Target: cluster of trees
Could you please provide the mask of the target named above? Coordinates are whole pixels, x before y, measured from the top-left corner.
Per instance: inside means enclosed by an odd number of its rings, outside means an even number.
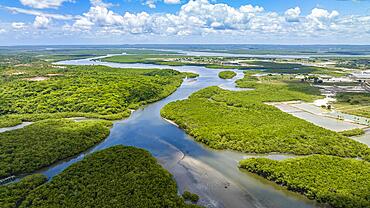
[[[203,66],[207,68],[224,69],[258,70],[262,70],[271,73],[296,74],[305,74],[312,73],[325,74],[329,74],[335,76],[341,75],[341,74],[329,69],[325,68],[310,66],[305,66],[301,64],[295,63],[278,63],[273,60],[269,61],[264,61],[260,60],[256,61],[246,60],[244,61],[249,65],[226,65],[221,62],[223,62],[234,58],[215,58],[205,57],[209,63],[205,63],[203,59],[204,57],[199,57],[179,55],[158,55],[153,54],[149,55],[148,54],[140,55],[129,55],[108,57],[101,60],[109,62],[126,63],[140,63],[153,64],[175,66],[182,66],[186,65],[199,66]],[[174,61],[168,61],[169,58],[174,59]]]
[[[245,88],[251,88],[256,89],[247,93],[250,99],[243,99],[246,100],[253,100],[263,102],[275,102],[297,100],[307,101],[309,102],[323,97],[319,89],[310,85],[309,83],[301,82],[297,80],[291,78],[291,76],[285,75],[275,75],[267,76],[259,78],[253,76],[257,71],[250,71],[245,73],[244,78],[236,81],[238,87]]]
[[[329,130],[325,129],[281,111],[275,107],[262,103],[265,101],[278,101],[294,99],[299,99],[304,94],[308,100],[311,96],[300,92],[286,89],[282,90],[271,88],[271,90],[266,90],[264,86],[262,90],[258,88],[253,91],[248,91],[234,92],[221,89],[217,87],[211,87],[202,90],[192,95],[189,99],[175,102],[169,104],[164,107],[161,112],[162,116],[175,122],[193,136],[198,141],[217,149],[231,149],[244,152],[261,153],[279,152],[282,153],[291,153],[300,155],[319,154],[324,154],[341,156],[346,157],[362,157],[367,158],[370,152],[367,146]]]
[[[3,208],[11,208],[18,207],[18,206],[21,202],[32,190],[46,182],[47,178],[44,175],[40,174],[35,174],[33,175],[27,176],[18,182],[14,183],[8,185],[0,186],[0,207]]]
[[[342,134],[344,136],[348,137],[357,136],[365,134],[365,131],[363,129],[355,128],[357,129],[348,130],[340,132],[340,134]]]
[[[0,128],[5,127],[14,126],[22,123],[23,122],[34,122],[42,120],[51,119],[71,118],[78,117],[92,118],[108,120],[119,120],[121,119],[129,116],[131,112],[128,110],[125,111],[120,113],[107,115],[102,115],[95,113],[89,113],[73,112],[51,113],[29,114],[12,114],[1,116],[0,117]]]
[[[195,205],[189,205],[184,202],[184,199],[177,194],[177,187],[172,175],[158,164],[155,158],[151,156],[149,152],[132,147],[115,146],[93,154],[88,156],[80,162],[74,164],[68,168],[59,175],[55,176],[52,181],[32,191],[19,207],[72,207],[76,208],[95,207],[135,207],[139,208],[154,207],[160,208],[165,207],[171,207],[175,208],[186,207],[199,207]]]
[[[297,100],[311,101],[320,97],[319,91],[305,83],[296,82],[283,75],[275,75],[259,78],[250,75],[256,72],[246,72],[245,78],[237,82],[240,87],[254,88],[256,90],[236,92],[224,90],[217,87],[210,87],[199,91],[190,96],[187,100],[177,101],[166,105],[161,112],[162,116],[175,122],[193,136],[196,140],[216,149],[231,149],[244,152],[261,153],[269,153],[273,152],[290,153],[301,155],[315,155],[280,162],[262,158],[245,160],[240,163],[241,167],[288,187],[288,189],[299,192],[306,195],[310,198],[337,207],[346,208],[369,207],[370,184],[368,179],[370,175],[370,150],[367,146],[346,137],[363,133],[360,129],[338,133],[327,130],[283,112],[272,106],[263,103],[267,102]],[[339,157],[361,157],[365,160],[347,159]]]
[[[223,79],[231,79],[237,75],[234,71],[223,71],[219,73],[218,76]]]
[[[364,117],[369,118],[370,118],[370,97],[369,93],[352,93],[346,92],[344,93],[338,93],[336,96],[337,101],[335,104],[336,107],[340,108],[340,111],[347,113]]]
[[[180,66],[185,65],[185,63],[179,62],[173,61],[175,62],[169,61],[165,61],[164,58],[180,58],[185,56],[177,55],[168,55],[148,54],[129,54],[131,55],[116,56],[108,57],[101,60],[104,61],[108,62],[125,63],[137,63],[154,64],[161,65]]]
[[[46,166],[48,166],[60,160],[67,158],[83,151],[102,141],[109,135],[111,122],[100,120],[91,120],[76,122],[66,119],[45,120],[34,123],[21,129],[0,133],[0,178],[4,178],[11,175],[15,175],[32,172]]]
[[[347,103],[353,105],[358,105],[369,106],[370,104],[370,94],[368,93],[358,93],[344,92],[342,93],[338,93],[336,96],[338,102],[342,102]]]
[[[1,84],[0,93],[0,115],[19,114],[71,113],[82,113],[102,115],[108,116],[122,113],[126,116],[129,108],[136,108],[141,105],[159,100],[174,92],[181,83],[183,78],[188,75],[195,76],[191,74],[182,74],[173,70],[121,69],[117,69],[99,66],[74,66],[59,72],[59,76],[48,77],[48,80],[37,82],[24,80],[22,76],[6,80]],[[47,69],[37,72],[33,69],[29,69],[28,74],[42,74],[50,72]],[[0,125],[5,127],[6,123],[0,117]]]
[[[314,155],[306,157],[291,159],[280,161],[276,161],[264,158],[257,158],[244,160],[240,162],[240,167],[249,171],[255,173],[284,186],[290,190],[298,192],[305,195],[311,199],[315,199],[319,202],[330,204],[332,207],[343,208],[365,208],[370,207],[370,166],[369,162],[352,159],[347,159],[331,156]]]
[[[199,196],[196,194],[192,193],[188,191],[186,191],[182,194],[182,198],[183,196],[184,200],[188,200],[194,203],[197,203],[199,200]]]

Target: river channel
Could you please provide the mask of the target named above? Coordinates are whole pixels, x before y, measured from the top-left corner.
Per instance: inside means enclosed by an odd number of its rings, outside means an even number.
[[[238,74],[234,79],[226,80],[218,78],[219,70],[195,66],[181,66],[175,67],[146,64],[124,64],[93,61],[92,59],[82,59],[80,60],[63,61],[56,64],[73,65],[103,65],[121,68],[169,68],[184,72],[193,72],[201,75],[195,79],[185,79],[183,83],[175,92],[165,99],[145,106],[133,112],[129,118],[117,122],[113,125],[109,137],[101,143],[84,153],[39,171],[50,178],[58,174],[72,164],[80,160],[87,154],[116,145],[134,146],[148,150],[156,157],[162,166],[172,173],[178,185],[179,192],[186,190],[196,193],[201,196],[200,204],[206,207],[219,207],[236,208],[241,207],[252,208],[256,207],[265,208],[304,208],[319,207],[319,204],[295,193],[290,192],[279,186],[262,178],[238,169],[238,160],[252,156],[250,155],[229,151],[212,150],[196,142],[181,129],[174,124],[160,117],[160,109],[170,102],[185,99],[194,92],[209,86],[218,86],[230,90],[241,90],[235,87],[235,80],[243,77],[243,71],[235,70]],[[252,155],[256,157],[268,157],[274,159],[285,159],[293,156],[285,155],[275,155]]]

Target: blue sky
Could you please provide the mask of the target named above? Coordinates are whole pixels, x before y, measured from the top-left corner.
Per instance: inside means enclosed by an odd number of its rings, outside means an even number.
[[[251,43],[286,44],[370,44],[370,1],[364,0],[252,0],[231,1],[219,0],[185,0],[1,0],[0,5],[0,45],[45,44],[113,44],[136,43]]]

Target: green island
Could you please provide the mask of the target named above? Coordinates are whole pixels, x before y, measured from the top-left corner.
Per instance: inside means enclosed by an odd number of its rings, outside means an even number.
[[[281,111],[274,107],[264,103],[271,102],[295,100],[302,100],[309,101],[320,97],[318,90],[308,84],[290,80],[285,77],[270,77],[258,79],[247,72],[245,78],[237,82],[239,86],[253,88],[255,90],[233,92],[214,87],[210,87],[199,91],[190,96],[188,100],[177,101],[166,105],[161,111],[162,116],[176,123],[198,141],[216,149],[230,149],[250,153],[270,153],[275,152],[302,155],[320,154],[327,155],[334,155],[344,157],[361,157],[370,161],[369,148],[365,145],[348,138],[340,134],[320,127]]]
[[[39,169],[50,165],[56,162],[75,155],[87,149],[104,140],[109,134],[112,123],[108,121],[98,120],[90,120],[77,122],[66,119],[55,119],[51,120],[43,120],[34,123],[21,129],[0,133],[0,178],[4,178],[13,175],[31,173]]]
[[[220,72],[218,76],[223,79],[230,79],[234,78],[237,74],[235,72],[231,71],[223,71],[221,72]]]
[[[40,174],[36,174],[28,176],[27,176],[19,181],[20,182],[13,183],[8,185],[0,186],[0,207],[3,208],[11,208],[18,207],[19,205],[30,192],[39,186],[45,183],[47,179],[44,175]]]
[[[81,161],[70,166],[60,174],[56,176],[49,182],[31,191],[19,207],[72,207],[76,208],[89,207],[135,207],[139,208],[154,207],[199,207],[196,205],[190,204],[186,204],[183,198],[177,194],[177,187],[175,182],[170,173],[159,165],[154,157],[147,151],[133,147],[115,146],[89,155]]]
[[[286,187],[289,190],[301,193],[311,199],[315,199],[319,202],[328,204],[333,207],[342,208],[365,208],[370,207],[370,201],[369,197],[370,189],[370,166],[369,162],[353,159],[348,159],[332,156],[314,155],[312,156],[276,161],[264,158],[256,158],[244,160],[240,162],[240,167]]]
[[[114,120],[122,119],[130,115],[130,109],[136,109],[140,106],[163,99],[175,91],[185,77],[195,77],[198,75],[191,73],[182,73],[172,70],[146,69],[122,69],[99,66],[61,66],[37,65],[35,66],[22,66],[14,68],[10,67],[2,71],[3,76],[0,83],[0,127],[13,126],[21,123],[25,121],[35,121],[48,118],[81,117],[96,118]]]

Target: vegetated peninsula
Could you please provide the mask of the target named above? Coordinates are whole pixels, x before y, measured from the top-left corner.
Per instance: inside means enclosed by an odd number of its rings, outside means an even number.
[[[19,207],[72,207],[76,208],[89,207],[135,207],[139,208],[160,207],[200,207],[192,204],[186,204],[183,198],[178,195],[176,184],[170,173],[159,165],[154,157],[152,157],[148,151],[132,147],[115,146],[95,153],[88,156],[81,161],[74,164],[58,175],[51,181],[31,191]]]
[[[365,145],[348,138],[338,133],[325,129],[281,111],[275,107],[265,104],[263,102],[297,100],[311,100],[318,97],[317,89],[312,87],[307,84],[293,81],[262,81],[262,83],[257,83],[252,76],[246,75],[246,78],[237,82],[241,86],[253,87],[256,90],[248,91],[234,92],[221,89],[217,87],[210,87],[199,91],[192,95],[187,100],[177,101],[169,104],[164,107],[161,112],[162,116],[175,122],[182,128],[195,137],[196,140],[216,149],[231,149],[244,152],[255,153],[269,153],[273,152],[286,153],[290,153],[299,155],[322,154],[333,155],[345,157],[361,157],[369,160],[369,148]]]
[[[50,165],[58,161],[82,152],[104,140],[109,134],[112,123],[108,121],[96,120],[92,120],[76,122],[68,119],[56,119],[52,120],[45,120],[36,122],[21,129],[0,133],[0,179],[13,175],[31,173],[37,170]]]
[[[329,204],[333,207],[358,208],[365,208],[370,207],[369,193],[370,191],[370,166],[369,162],[352,159],[348,159],[331,156],[315,155],[306,157],[276,161],[264,158],[248,159],[240,162],[240,167],[254,173],[287,187],[289,190],[301,193],[311,199],[315,199],[319,202]]]
[[[311,101],[320,97],[318,89],[306,83],[290,79],[288,75],[271,75],[264,78],[253,76],[256,72],[246,72],[245,78],[237,81],[238,86],[251,88],[255,90],[234,92],[221,89],[217,87],[210,87],[199,91],[190,96],[187,100],[177,101],[166,105],[161,112],[162,116],[175,122],[197,140],[215,149],[230,149],[250,153],[271,153],[275,152],[302,155],[315,155],[280,161],[262,158],[242,160],[239,167],[288,187],[289,190],[296,191],[322,203],[327,203],[335,207],[352,208],[369,206],[369,187],[370,149],[366,146],[345,136],[362,134],[363,130],[359,129],[338,133],[322,128],[283,112],[272,106],[265,104],[265,102],[300,100]],[[353,159],[351,158],[361,157],[363,160]]]
[[[19,205],[30,192],[41,185],[47,181],[47,177],[41,174],[35,174],[33,175],[27,176],[18,182],[6,185],[0,186],[0,207],[5,208],[11,208],[18,207]]]
[[[169,95],[181,85],[183,77],[195,75],[181,73],[173,70],[145,69],[120,69],[101,66],[71,66],[55,67],[47,65],[38,67],[17,67],[16,70],[10,68],[4,72],[5,76],[1,83],[0,94],[0,127],[19,124],[23,121],[34,121],[49,118],[78,117],[88,117],[115,120],[127,117],[130,113],[129,109],[135,109],[142,105],[159,100]]]
[[[303,74],[312,73],[338,76],[342,76],[344,72],[337,69],[335,70],[323,67],[303,65],[299,63],[290,63],[278,62],[271,60],[260,60],[253,58],[234,57],[190,56],[182,54],[172,55],[144,54],[146,55],[130,54],[129,55],[113,56],[101,59],[100,61],[120,63],[138,63],[162,65],[175,66],[200,66],[213,69],[229,69],[252,70],[260,70],[269,73],[282,73],[286,74],[293,73],[297,74],[299,73]],[[236,59],[238,63],[234,63]]]

